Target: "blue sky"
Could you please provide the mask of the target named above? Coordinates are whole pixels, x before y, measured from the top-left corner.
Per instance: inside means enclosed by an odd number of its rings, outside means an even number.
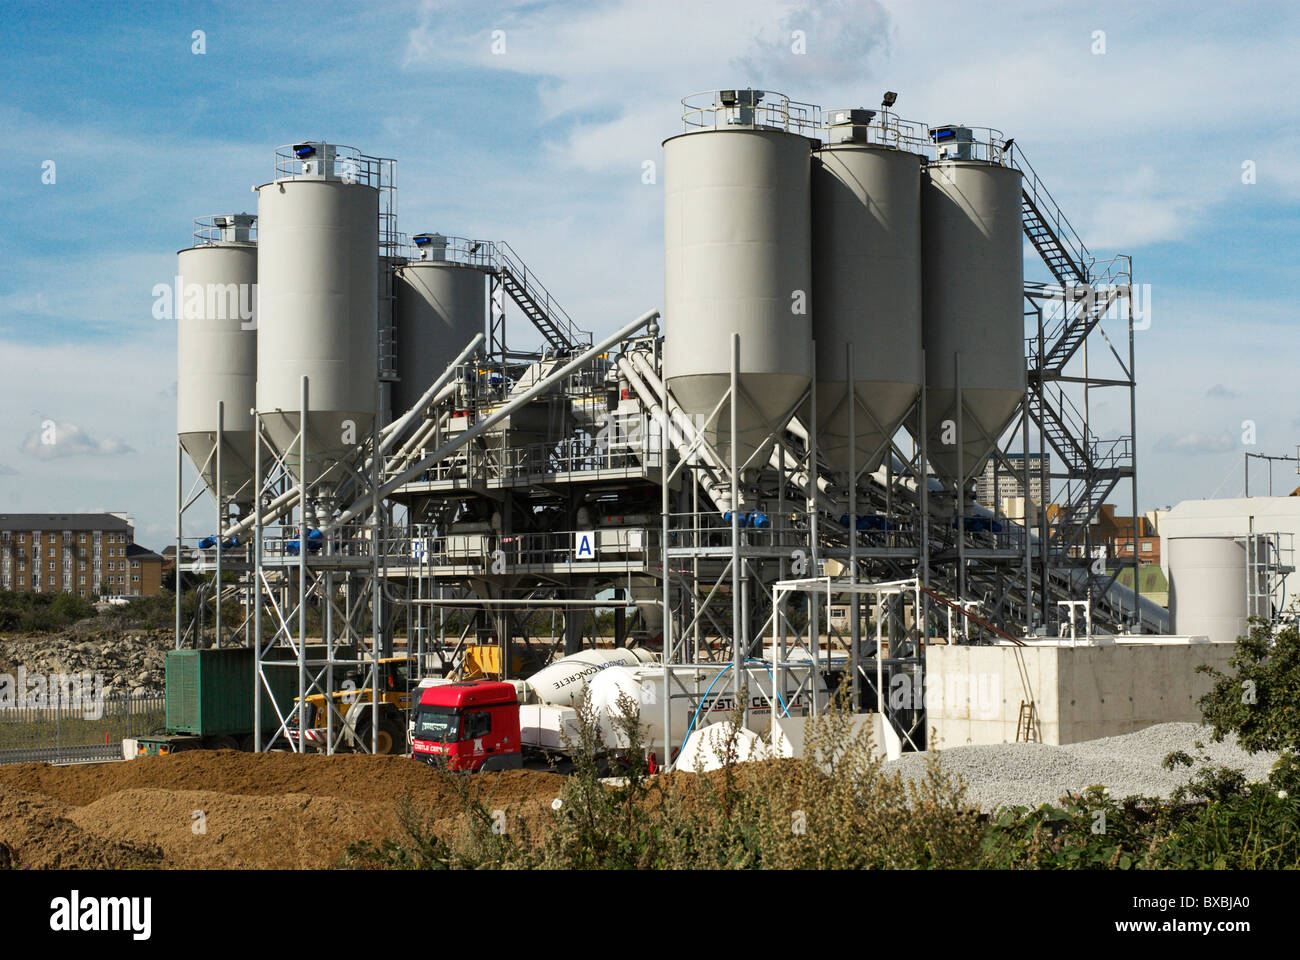
[[[254,208],[250,186],[271,179],[274,145],[319,137],[398,159],[400,227],[508,240],[581,325],[603,332],[662,302],[662,197],[641,175],[644,160],[661,161],[660,141],[679,130],[679,98],[696,90],[753,84],[826,106],[874,105],[885,88],[899,91],[899,115],[935,124],[953,121],[997,127],[1016,138],[1095,254],[1131,253],[1139,283],[1151,284],[1152,328],[1138,334],[1140,498],[1143,508],[1241,490],[1242,421],[1255,421],[1258,452],[1294,452],[1300,429],[1295,373],[1300,189],[1294,92],[1300,82],[1300,15],[1290,3],[1015,3],[729,0],[714,3],[566,2],[0,4],[0,309],[0,511],[125,509],[137,519],[138,540],[160,548],[173,533],[175,330],[151,317],[152,287],[170,279],[194,217]],[[73,439],[54,457],[36,438],[48,418]],[[1098,397],[1093,409],[1103,434],[1121,404]],[[806,54],[790,50],[794,29],[806,35]],[[1277,485],[1288,489],[1300,480],[1279,466]],[[206,53],[192,53],[194,30],[204,30]],[[55,183],[42,183],[43,163],[53,160]],[[1246,161],[1255,164],[1255,183],[1241,182]],[[505,52],[491,50],[496,30],[504,31]]]

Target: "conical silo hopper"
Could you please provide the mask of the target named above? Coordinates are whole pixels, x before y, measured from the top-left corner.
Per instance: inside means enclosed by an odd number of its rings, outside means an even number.
[[[687,413],[702,423],[729,390],[733,333],[740,333],[737,463],[758,462],[772,434],[782,426],[809,383],[811,266],[810,261],[810,141],[804,136],[764,123],[782,116],[785,100],[771,94],[771,107],[759,106],[761,91],[725,91],[699,113],[708,124],[665,141],[665,319],[664,370],[670,390]],[[706,434],[724,460],[729,461],[731,404],[726,402]]]
[[[983,147],[995,159],[1000,152],[975,141],[967,128],[936,128],[940,143],[957,142],[940,150],[940,159],[929,164],[922,178],[923,341],[926,369],[927,456],[937,475],[950,482],[967,481],[980,473],[1022,400],[1026,387],[1023,292],[1023,247],[1021,217],[1021,173],[992,159],[978,159]],[[961,412],[956,401],[960,368]],[[961,449],[957,446],[959,416]]]
[[[257,407],[269,437],[292,474],[312,484],[328,472],[327,485],[343,480],[345,471],[336,464],[355,455],[355,447],[370,434],[376,416],[379,190],[356,179],[342,159],[336,164],[336,148],[321,142],[294,146],[301,166],[258,188],[258,238],[259,314],[257,333]],[[299,461],[298,431],[301,420],[301,378],[309,377],[306,470]]]
[[[245,506],[253,501],[254,419],[256,368],[256,333],[257,247],[252,235],[254,215],[236,214],[200,220],[196,246],[178,252],[179,287],[174,308],[177,324],[177,438],[211,493],[218,493],[217,464],[218,405],[223,403],[220,496]]]
[[[919,392],[921,381],[921,301],[920,156],[912,151],[871,141],[883,132],[871,110],[829,111],[829,143],[814,154],[812,177],[812,330],[816,347],[817,441],[820,454],[832,472],[847,473],[851,459],[855,471],[874,470],[882,461],[882,445],[898,430]],[[847,345],[853,344],[851,371]],[[855,439],[850,450],[850,425]]]

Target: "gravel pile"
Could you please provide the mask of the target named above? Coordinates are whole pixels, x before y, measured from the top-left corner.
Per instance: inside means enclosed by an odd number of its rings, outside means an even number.
[[[1248,754],[1238,747],[1232,734],[1221,743],[1213,743],[1209,729],[1193,723],[1163,723],[1129,734],[1060,746],[1031,743],[955,746],[939,752],[944,771],[961,776],[967,783],[967,799],[988,811],[1002,805],[1035,806],[1100,783],[1108,788],[1116,799],[1135,794],[1166,797],[1190,779],[1201,765],[1165,770],[1160,764],[1169,753],[1181,750],[1198,759],[1207,755],[1212,763],[1239,769],[1251,780],[1265,780],[1278,755],[1271,753]],[[898,760],[886,763],[886,769],[902,771],[904,778],[918,781],[924,778],[926,757],[922,754],[906,754]],[[1205,746],[1200,751],[1193,744],[1198,740]]]

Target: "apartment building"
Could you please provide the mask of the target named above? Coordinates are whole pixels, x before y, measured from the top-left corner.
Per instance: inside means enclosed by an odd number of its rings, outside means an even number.
[[[1007,458],[1015,468],[1015,474],[1008,472],[1005,466],[990,458],[983,472],[976,480],[975,498],[978,502],[990,508],[1001,507],[1005,500],[1025,497],[1024,470],[1025,457],[1020,453],[1008,453]],[[1034,507],[1041,507],[1046,501],[1043,476],[1044,467],[1050,471],[1051,463],[1050,455],[1031,454],[1028,459],[1029,476],[1029,497]]]
[[[143,596],[156,594],[160,588],[162,557],[133,544],[133,527],[126,514],[103,513],[95,514],[0,514],[0,589],[47,593],[66,592],[93,600],[100,596]]]

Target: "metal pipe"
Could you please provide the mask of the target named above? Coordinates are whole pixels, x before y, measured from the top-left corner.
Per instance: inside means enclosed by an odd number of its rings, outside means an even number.
[[[223,562],[224,542],[220,536],[220,531],[224,521],[224,506],[222,463],[222,447],[224,443],[224,401],[218,399],[217,408],[215,463],[215,497],[217,509],[217,531],[215,585],[215,605],[214,644],[217,649],[221,648],[222,622]]]
[[[306,594],[308,542],[307,538],[308,528],[307,477],[308,463],[307,434],[308,412],[308,376],[302,375],[301,382],[299,440],[299,479],[298,490],[300,506],[299,530],[300,534],[298,569],[299,573],[297,622],[298,632],[297,664],[298,668],[298,752],[306,752],[307,715],[305,645],[306,633]],[[325,707],[331,707],[327,697]],[[328,751],[333,745],[326,745]]]
[[[549,391],[575,370],[585,365],[659,316],[659,310],[651,310],[580,354],[502,406],[498,410],[395,477],[383,484],[376,493],[381,501],[414,479],[455,450],[476,438],[535,397]],[[365,496],[358,499],[325,527],[332,530],[352,519],[365,510],[372,502],[372,496]]]
[[[397,420],[386,428],[386,434],[378,447],[381,454],[388,452],[392,444],[411,421],[424,410],[453,375],[458,367],[470,354],[474,352],[484,339],[484,335],[480,331],[469,343],[447,366],[442,374],[422,395],[418,401]]]
[[[626,357],[620,357],[617,363],[618,368],[625,376],[642,401],[650,407],[651,413],[664,425],[660,428],[668,431],[672,427],[662,421],[672,416],[671,409],[676,403],[669,398],[666,405],[659,402],[655,387],[642,378],[641,373]],[[695,445],[695,456],[707,448],[711,456],[717,456],[703,439],[695,444],[696,436],[690,422],[672,417],[683,434],[684,441],[674,444],[683,460],[689,460],[686,453]],[[732,491],[725,490],[707,474],[700,481],[721,514],[726,512],[733,506]]]
[[[635,351],[619,360],[619,369],[633,379],[628,366],[634,367],[656,397],[662,398],[663,405],[676,425],[688,442],[675,445],[682,456],[690,462],[702,461],[719,476],[724,475],[728,469],[715,449],[703,438],[699,436],[691,419],[671,395],[644,354]],[[706,488],[721,513],[725,513],[732,504],[744,504],[738,490],[732,491],[730,495],[716,494],[708,488],[717,484],[709,484]],[[688,450],[692,452],[689,459],[685,456]],[[720,496],[724,497],[726,503],[718,501]]]
[[[857,584],[857,545],[858,539],[857,520],[856,417],[856,391],[854,377],[854,344],[849,341],[846,345],[846,387],[848,391],[849,417],[848,470],[849,522],[848,526],[849,546],[849,579],[851,584]],[[861,609],[857,590],[852,590],[850,597],[850,662],[852,681],[851,689],[853,706],[855,712],[860,702],[860,658],[861,636],[860,621]],[[877,645],[876,658],[880,661],[880,651]],[[879,624],[879,609],[876,617]]]
[[[262,562],[263,530],[259,511],[254,511],[255,523],[254,530],[253,583],[250,590],[254,604],[254,688],[253,692],[254,716],[254,753],[260,753],[262,745],[261,697],[262,677],[262,584],[261,580]],[[262,479],[262,447],[260,415],[255,414],[254,447],[254,482],[253,489],[255,501],[260,496]]]
[[[741,558],[740,542],[739,511],[733,506],[731,513],[732,553],[731,561],[733,622],[732,626],[734,703],[739,703],[742,696],[742,675],[744,659],[739,636],[742,616],[740,588],[742,576],[740,568]],[[733,332],[730,369],[729,406],[730,430],[729,444],[730,476],[733,491],[740,487],[737,460],[738,434],[738,401],[739,393],[738,374],[740,351],[740,335]],[[747,726],[747,710],[744,711],[742,725]]]
[[[176,522],[175,591],[175,648],[180,649],[182,634],[182,561],[183,503],[183,449],[178,435],[176,443],[176,502],[177,518]]]

